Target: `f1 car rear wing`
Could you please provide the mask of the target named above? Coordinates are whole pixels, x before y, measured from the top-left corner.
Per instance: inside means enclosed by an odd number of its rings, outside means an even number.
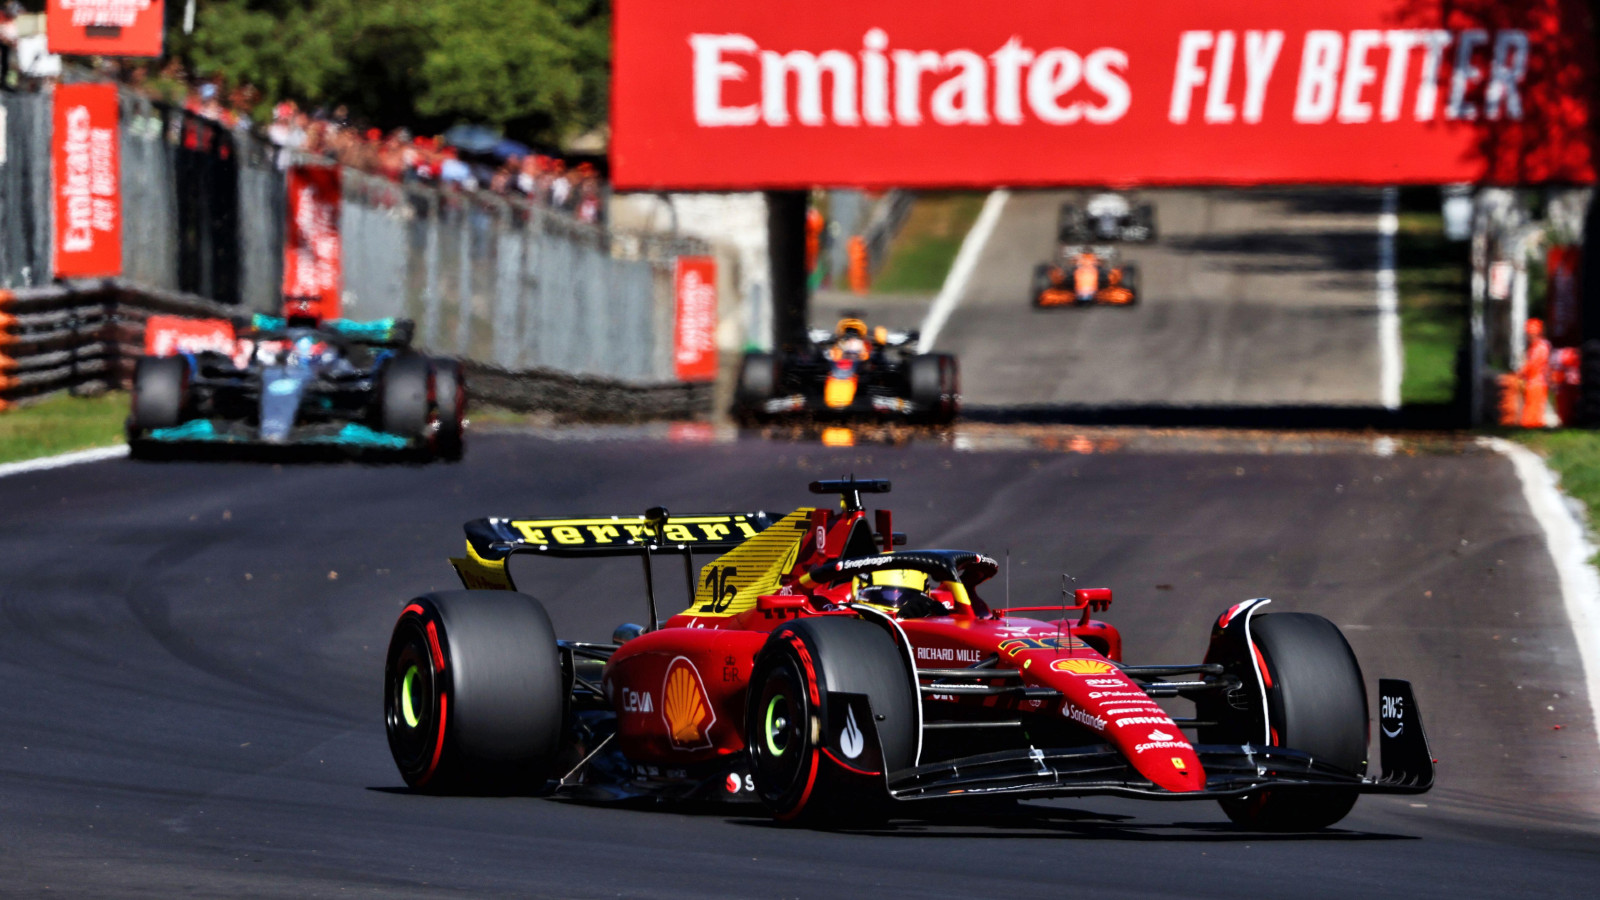
[[[337,339],[379,347],[400,348],[410,346],[414,335],[414,322],[409,319],[391,317],[368,321],[356,321],[345,319],[334,319],[322,321],[316,326],[317,330]],[[255,313],[241,330],[255,332],[257,338],[270,338],[283,335],[290,326],[287,318],[260,313]]]
[[[663,553],[683,556],[690,598],[696,596],[695,554],[727,554],[777,521],[766,512],[714,513],[671,516],[665,508],[655,507],[641,515],[539,519],[484,518],[465,523],[466,556],[449,560],[467,589],[516,590],[506,565],[511,555],[520,553],[569,558],[635,556],[643,558],[652,627],[656,621],[652,556]]]

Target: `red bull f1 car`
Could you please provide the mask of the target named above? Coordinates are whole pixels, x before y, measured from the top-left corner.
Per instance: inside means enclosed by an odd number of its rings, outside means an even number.
[[[1037,308],[1075,307],[1096,305],[1131,306],[1139,300],[1138,266],[1122,263],[1115,248],[1108,246],[1064,246],[1057,262],[1039,264],[1035,267],[1031,289],[1031,302]]]
[[[410,452],[451,460],[460,459],[464,445],[466,389],[460,363],[425,356],[410,349],[412,322],[387,318],[370,322],[294,319],[258,314],[240,325],[221,320],[152,320],[147,327],[147,354],[136,363],[127,433],[131,449],[142,457],[160,456],[179,447],[233,446],[248,447],[296,446]]]
[[[738,420],[751,424],[789,418],[835,421],[890,420],[935,425],[950,424],[958,412],[960,398],[956,357],[946,354],[917,354],[917,333],[871,328],[860,318],[846,317],[839,322],[834,332],[813,328],[806,348],[792,353],[748,353],[742,362],[733,411]]]
[[[1338,628],[1319,615],[1265,612],[1265,598],[1238,603],[1216,618],[1203,661],[1160,665],[1129,663],[1117,628],[1094,617],[1113,602],[1110,589],[1063,590],[1062,602],[998,610],[980,595],[998,563],[981,553],[952,549],[906,550],[889,512],[864,510],[861,496],[888,491],[889,482],[852,479],[812,483],[813,493],[840,497],[838,508],[801,508],[777,518],[760,512],[672,515],[658,507],[641,515],[529,519],[491,518],[467,522],[465,554],[451,561],[466,589],[420,596],[404,605],[387,651],[384,680],[386,729],[393,758],[406,784],[423,791],[525,792],[596,801],[640,797],[758,802],[779,819],[827,825],[906,814],[950,798],[1110,795],[1163,800],[1213,800],[1245,828],[1315,830],[1340,821],[1361,794],[1427,792],[1435,775],[1417,704],[1407,681],[1379,680],[1380,774],[1368,774],[1368,694],[1360,666]],[[539,601],[515,588],[506,564],[512,555],[643,558],[649,627],[623,625],[608,644],[559,639]],[[683,561],[693,602],[658,625],[656,566],[666,556]],[[1192,714],[1173,713],[1163,703],[1192,701]],[[693,563],[699,554],[718,554],[702,568]]]

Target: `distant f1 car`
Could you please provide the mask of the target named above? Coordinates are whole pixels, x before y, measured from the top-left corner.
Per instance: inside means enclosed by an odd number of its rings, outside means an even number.
[[[786,416],[800,416],[828,420],[894,419],[929,424],[949,424],[960,409],[957,360],[950,354],[916,354],[917,333],[869,328],[860,318],[842,318],[833,333],[820,329],[810,330],[808,346],[791,354],[746,353],[737,384],[734,414],[744,422],[760,422]]]
[[[136,455],[153,456],[163,447],[207,445],[315,445],[362,449],[418,451],[447,460],[458,460],[463,453],[466,392],[461,366],[453,360],[429,358],[409,349],[413,328],[409,320],[305,322],[258,314],[239,328],[224,320],[177,320],[169,323],[175,334],[158,332],[162,325],[152,318],[146,344],[148,354],[136,362],[127,437]],[[204,332],[198,346],[184,349],[185,337]]]
[[[1139,300],[1138,269],[1136,264],[1120,262],[1116,248],[1108,246],[1064,246],[1057,262],[1037,264],[1034,271],[1031,295],[1032,304],[1038,308],[1097,305],[1130,306]]]
[[[1125,195],[1107,192],[1093,195],[1083,207],[1069,203],[1061,205],[1058,222],[1058,240],[1064,244],[1122,241],[1141,242],[1154,240],[1156,233],[1153,205],[1146,203],[1132,204]]]
[[[1381,776],[1368,776],[1368,709],[1363,671],[1336,625],[1305,613],[1264,614],[1265,598],[1236,603],[1215,620],[1204,661],[1167,665],[1126,664],[1118,629],[1089,615],[1111,606],[1110,589],[1064,589],[1060,602],[995,610],[978,593],[998,569],[995,559],[967,550],[905,550],[888,511],[866,512],[860,495],[887,492],[889,482],[852,479],[811,483],[812,493],[840,496],[838,508],[801,508],[776,519],[764,513],[646,514],[575,518],[484,518],[467,523],[465,554],[451,560],[466,590],[421,595],[404,605],[387,651],[384,678],[386,732],[393,758],[407,785],[425,791],[528,792],[590,800],[638,798],[758,801],[779,819],[830,824],[916,812],[907,802],[978,796],[1031,797],[1107,795],[1166,800],[1214,800],[1242,826],[1271,830],[1312,830],[1337,823],[1364,793],[1416,794],[1430,790],[1435,774],[1417,705],[1407,681],[1379,680]],[[516,590],[506,563],[514,555],[643,558],[648,627],[622,625],[609,644],[559,639],[541,602]],[[658,626],[655,561],[664,556],[682,558],[692,602]],[[1158,700],[1193,700],[1193,716],[1169,715]],[[700,553],[721,554],[702,568],[692,561]]]

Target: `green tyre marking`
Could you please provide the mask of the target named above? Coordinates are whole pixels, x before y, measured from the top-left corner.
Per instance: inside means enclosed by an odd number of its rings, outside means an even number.
[[[415,709],[413,698],[413,684],[419,669],[413,664],[407,671],[404,677],[401,690],[402,712],[407,725],[412,728],[416,728],[420,721]]]
[[[786,740],[784,747],[779,747],[774,740],[775,734],[774,722],[776,709],[779,703],[787,700],[781,693],[773,696],[769,702],[765,718],[765,728],[767,749],[775,757],[781,757],[786,750]],[[782,725],[787,728],[787,720]]]

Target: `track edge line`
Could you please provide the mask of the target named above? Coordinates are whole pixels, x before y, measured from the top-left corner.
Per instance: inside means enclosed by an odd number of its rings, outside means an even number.
[[[1483,437],[1479,443],[1507,457],[1512,463],[1522,487],[1525,501],[1544,534],[1547,547],[1558,575],[1564,605],[1577,645],[1589,702],[1590,722],[1600,741],[1600,573],[1590,561],[1597,549],[1589,539],[1587,526],[1568,505],[1567,497],[1559,488],[1558,477],[1535,451],[1504,438]]]
[[[917,353],[931,353],[940,331],[964,295],[982,250],[986,246],[1009,196],[1009,189],[997,188],[988,195],[976,221],[964,238],[940,291],[930,307],[920,329]]]
[[[0,464],[0,478],[33,472],[49,470],[128,456],[129,448],[126,443],[107,447],[101,447],[67,452],[51,456]]]

